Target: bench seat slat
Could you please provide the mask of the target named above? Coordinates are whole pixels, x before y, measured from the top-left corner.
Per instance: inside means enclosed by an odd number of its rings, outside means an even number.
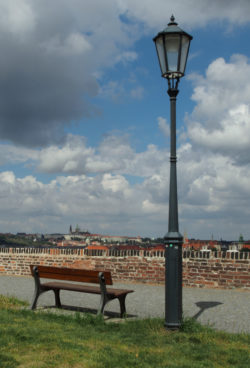
[[[87,285],[81,285],[68,283],[56,282],[47,282],[49,283],[44,283],[43,282],[42,287],[49,290],[53,289],[58,290],[62,290],[75,291],[88,293],[97,294],[101,294],[101,292],[100,287],[98,287]],[[133,292],[133,290],[121,289],[107,288],[107,293],[111,296],[118,296],[126,294]]]
[[[100,287],[91,286],[85,285],[76,284],[57,282],[47,282],[49,283],[44,283],[43,282],[42,287],[49,290],[53,289],[62,290],[76,291],[90,293],[97,294],[101,294]]]

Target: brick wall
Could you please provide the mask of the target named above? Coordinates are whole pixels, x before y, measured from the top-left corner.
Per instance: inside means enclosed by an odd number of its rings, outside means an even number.
[[[152,283],[164,283],[165,275],[165,263],[164,252],[160,251],[87,251],[83,249],[47,248],[49,249],[29,248],[0,248],[0,274],[11,275],[30,275],[29,264],[39,264],[63,267],[69,267],[106,270],[111,271],[115,281],[128,281]],[[250,290],[250,253],[226,252],[189,252],[183,251],[183,285],[195,287],[232,288],[242,288]]]

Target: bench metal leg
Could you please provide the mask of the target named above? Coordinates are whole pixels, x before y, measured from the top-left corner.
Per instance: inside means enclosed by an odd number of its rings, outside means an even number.
[[[32,310],[36,309],[37,301],[39,297],[40,294],[39,290],[35,290],[32,302],[31,303],[31,307],[30,305],[31,310]]]
[[[53,290],[55,295],[55,304],[57,308],[61,308],[62,306],[61,307],[60,294],[60,289],[58,290]]]
[[[120,317],[123,318],[125,316],[126,312],[126,308],[125,303],[126,295],[122,295],[118,297],[118,298],[120,305]],[[101,297],[100,306],[97,314],[104,314],[104,309],[106,305],[109,301],[113,300],[113,298],[110,299],[106,298],[102,295]]]
[[[35,284],[35,288],[33,297],[30,308],[33,310],[36,308],[38,297],[39,299],[40,293],[41,295],[44,291],[41,286],[39,277],[38,272],[37,266],[34,266],[33,269],[33,273]]]
[[[39,279],[36,273],[35,274],[35,288],[33,297],[30,308],[33,310],[36,309],[37,301],[40,295],[44,292],[41,287]]]
[[[102,294],[101,295],[100,305],[97,313],[98,315],[100,314],[104,314],[104,309],[107,302],[107,301],[106,297]]]
[[[126,313],[126,309],[125,302],[126,295],[123,295],[118,298],[119,299],[120,307],[120,317],[123,318]]]

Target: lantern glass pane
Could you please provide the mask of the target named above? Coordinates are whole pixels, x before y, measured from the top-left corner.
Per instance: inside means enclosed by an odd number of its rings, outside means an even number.
[[[189,39],[187,36],[183,35],[182,38],[181,55],[180,67],[180,71],[183,75],[185,71],[186,64],[188,53],[190,40]]]
[[[180,37],[179,35],[167,35],[165,38],[165,45],[167,58],[168,64],[168,73],[174,72],[178,72],[178,57],[179,53]]]
[[[165,54],[164,49],[163,41],[163,37],[158,37],[155,42],[158,56],[159,61],[162,74],[163,75],[165,75],[167,70]]]

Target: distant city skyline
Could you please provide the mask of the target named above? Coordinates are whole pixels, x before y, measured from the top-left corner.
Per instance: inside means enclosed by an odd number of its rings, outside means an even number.
[[[1,9],[0,34],[1,57],[0,62],[0,232],[63,233],[72,223],[101,234],[153,237],[165,237],[168,225],[169,151],[169,102],[166,82],[161,76],[155,49],[152,38],[167,25],[172,14],[181,28],[193,36],[185,77],[180,80],[177,104],[179,222],[181,234],[187,233],[198,239],[213,239],[237,240],[241,233],[246,240],[250,238],[250,58],[249,38],[250,24],[250,0],[202,0],[150,0],[70,1],[0,0]]]
[[[73,237],[79,235],[86,237],[90,236],[92,238],[96,237],[109,238],[137,239],[140,241],[143,239],[151,239],[152,241],[161,239],[164,240],[164,236],[152,237],[143,236],[143,234],[138,234],[137,236],[133,236],[126,234],[121,235],[117,233],[116,234],[100,233],[94,231],[90,231],[82,228],[77,224],[74,228],[71,224],[68,231],[61,232],[41,233],[27,233],[23,232],[11,233],[0,233],[0,234],[4,235],[19,236],[37,236],[41,237],[53,235],[54,236],[66,236],[67,239],[70,235]],[[222,241],[229,242],[245,242],[249,243],[250,239],[246,239],[242,234],[239,234],[238,238],[227,240],[222,238],[218,239],[214,239],[213,235],[209,238],[203,239],[205,238],[196,238],[191,235],[193,234],[189,234],[184,231],[183,237],[183,241],[197,241],[205,242],[203,241],[214,242],[224,242]]]

